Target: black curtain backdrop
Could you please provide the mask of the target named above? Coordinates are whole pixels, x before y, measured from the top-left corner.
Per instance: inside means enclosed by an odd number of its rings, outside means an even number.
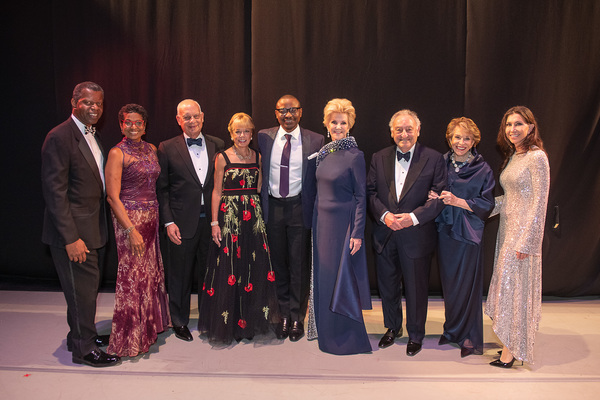
[[[465,116],[472,118],[483,132],[479,150],[497,173],[501,160],[494,143],[502,114],[513,105],[527,105],[536,115],[550,160],[552,178],[544,244],[543,289],[546,295],[571,296],[600,295],[600,208],[595,206],[600,196],[600,3],[594,0],[527,2],[520,0],[373,0],[285,1],[263,0],[153,0],[98,1],[48,0],[25,6],[14,3],[1,5],[2,55],[2,180],[0,274],[8,290],[22,279],[32,286],[39,281],[58,282],[49,253],[40,240],[43,209],[40,180],[40,149],[47,131],[70,116],[70,96],[75,83],[92,79],[105,89],[105,110],[99,125],[106,150],[121,140],[116,115],[121,106],[132,101],[143,105],[150,113],[147,140],[155,145],[181,132],[175,120],[177,102],[188,97],[199,101],[205,113],[204,132],[229,140],[226,126],[232,114],[241,111],[252,114],[258,129],[275,126],[274,104],[285,93],[297,95],[303,106],[302,126],[323,133],[322,110],[329,98],[346,97],[354,102],[358,118],[352,131],[369,164],[372,153],[391,144],[388,123],[392,114],[403,107],[415,110],[423,123],[419,142],[445,153],[445,127],[452,117]],[[485,242],[486,288],[492,271],[497,218],[487,222]],[[117,269],[115,249],[111,245],[103,279],[107,288],[114,284]],[[432,294],[441,291],[435,260],[430,287]],[[370,254],[371,287],[376,289],[374,256]]]

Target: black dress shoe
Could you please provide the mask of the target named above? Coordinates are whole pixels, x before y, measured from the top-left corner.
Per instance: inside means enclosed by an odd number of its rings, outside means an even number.
[[[278,339],[285,339],[288,337],[289,333],[289,319],[287,318],[283,318],[278,325],[276,331],[276,335]]]
[[[304,336],[304,331],[302,323],[298,321],[294,321],[289,332],[289,337],[290,341],[296,342]]]
[[[99,335],[95,338],[95,342],[96,346],[100,347],[104,347],[109,345],[109,343],[110,335]],[[68,342],[67,343],[67,350],[72,353],[72,344]]]
[[[82,357],[78,357],[74,356],[72,358],[73,363],[80,364],[85,364],[94,367],[105,367],[114,366],[120,364],[121,360],[119,356],[114,355],[110,355],[99,349],[91,352]]]
[[[183,325],[185,326],[173,326],[173,330],[177,338],[178,338],[185,341],[190,341],[194,340],[187,326]]]
[[[414,356],[420,352],[422,347],[422,343],[417,343],[411,340],[407,343],[406,354],[409,356]]]
[[[378,345],[379,348],[386,348],[392,345],[397,337],[401,337],[403,335],[403,331],[401,327],[399,331],[397,331],[392,329],[388,329],[381,339]]]

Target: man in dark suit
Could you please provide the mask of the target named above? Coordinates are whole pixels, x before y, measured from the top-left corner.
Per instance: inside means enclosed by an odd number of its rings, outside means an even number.
[[[276,102],[275,115],[280,125],[272,128],[258,131],[258,144],[262,159],[262,183],[261,196],[268,236],[272,264],[275,271],[279,304],[283,318],[277,329],[277,335],[281,340],[289,336],[291,341],[298,341],[304,334],[303,324],[307,308],[310,280],[310,236],[314,203],[316,194],[316,161],[313,156],[309,161],[308,156],[317,152],[325,144],[323,136],[299,126],[302,110],[300,103],[294,96],[285,95]]]
[[[406,301],[406,326],[409,337],[406,352],[410,357],[420,352],[425,332],[428,298],[429,275],[431,259],[436,243],[437,233],[434,219],[445,206],[441,201],[427,199],[430,189],[439,194],[446,187],[447,173],[442,154],[417,143],[421,125],[415,112],[408,110],[402,110],[394,114],[390,122],[391,136],[397,145],[383,149],[373,155],[367,181],[367,193],[370,211],[376,222],[373,229],[373,242],[377,255],[377,272],[385,325],[388,329],[378,344],[381,349],[392,345],[396,337],[402,336],[402,308],[401,299],[403,278]]]
[[[70,330],[67,336],[67,349],[72,352],[72,362],[97,367],[113,366],[121,362],[119,357],[106,354],[98,347],[108,345],[108,335],[98,336],[95,325],[96,302],[107,239],[107,226],[103,167],[105,159],[102,147],[93,127],[102,115],[104,94],[103,89],[94,82],[82,82],[75,87],[71,101],[72,116],[48,133],[42,148],[42,188],[46,206],[44,214],[42,241],[49,245],[51,253],[67,303],[67,320]]]
[[[157,153],[161,170],[157,183],[157,194],[159,202],[161,223],[165,225],[168,238],[168,261],[166,265],[167,285],[171,318],[176,338],[191,342],[193,338],[187,326],[189,322],[191,292],[194,273],[198,273],[199,291],[200,292],[206,269],[208,246],[211,240],[209,226],[213,184],[214,160],[215,154],[224,149],[224,142],[219,138],[202,134],[202,130],[204,114],[196,101],[188,99],[178,103],[176,119],[182,130],[183,134],[160,143]]]

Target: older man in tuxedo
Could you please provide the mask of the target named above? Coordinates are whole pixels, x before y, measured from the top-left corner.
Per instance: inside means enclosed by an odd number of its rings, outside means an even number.
[[[276,275],[278,301],[283,318],[277,330],[277,335],[281,340],[289,336],[291,341],[298,341],[304,334],[304,322],[308,300],[310,280],[310,236],[314,203],[316,195],[316,158],[307,158],[319,150],[324,144],[324,136],[298,126],[302,115],[302,108],[298,99],[291,95],[285,95],[276,102],[275,113],[279,126],[259,131],[258,144],[262,159],[262,183],[261,196],[267,230],[272,264]]]
[[[406,352],[410,357],[416,355],[421,349],[425,331],[428,297],[429,273],[432,254],[435,248],[437,235],[434,220],[445,206],[441,201],[427,199],[430,189],[439,194],[446,187],[447,173],[442,154],[417,143],[421,126],[417,114],[409,110],[401,110],[394,114],[389,124],[392,138],[396,144],[374,154],[367,179],[367,192],[369,209],[376,222],[373,229],[373,242],[377,255],[377,265],[378,285],[382,301],[385,325],[388,329],[378,344],[381,349],[393,344],[396,337],[402,336],[402,324],[403,320],[401,299],[403,279],[406,301],[406,326],[409,337]]]
[[[107,226],[104,177],[103,169],[105,160],[102,146],[93,126],[98,122],[103,112],[104,91],[97,83],[85,82],[76,85],[71,99],[72,115],[67,120],[50,131],[46,137],[42,149],[42,189],[46,206],[44,214],[42,241],[49,246],[67,304],[67,320],[70,330],[67,336],[67,349],[72,352],[72,362],[97,367],[111,366],[120,363],[120,357],[108,355],[98,347],[108,345],[109,335],[98,336],[95,325],[96,302],[107,239]]]
[[[205,274],[210,238],[210,214],[213,185],[214,163],[215,154],[224,148],[223,140],[202,133],[204,115],[199,104],[195,100],[187,99],[178,103],[176,119],[182,130],[183,134],[160,143],[157,153],[161,170],[157,183],[157,194],[159,202],[160,218],[166,229],[168,240],[168,260],[166,264],[167,288],[169,296],[169,305],[174,333],[180,340],[190,341],[194,340],[188,328],[192,285],[194,274],[198,274],[199,291]]]

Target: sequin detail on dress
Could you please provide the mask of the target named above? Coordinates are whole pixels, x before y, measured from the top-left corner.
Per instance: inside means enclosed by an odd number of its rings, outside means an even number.
[[[530,363],[534,361],[533,352],[536,332],[539,328],[541,313],[541,277],[542,259],[541,254],[550,179],[550,174],[547,156],[543,151],[531,149],[526,154],[514,154],[500,176],[499,180],[505,194],[495,199],[496,204],[492,215],[500,213],[500,219],[496,245],[494,268],[487,299],[485,312],[492,320],[492,328],[502,343],[506,345],[516,359]],[[517,259],[516,252],[529,254],[523,261]]]

